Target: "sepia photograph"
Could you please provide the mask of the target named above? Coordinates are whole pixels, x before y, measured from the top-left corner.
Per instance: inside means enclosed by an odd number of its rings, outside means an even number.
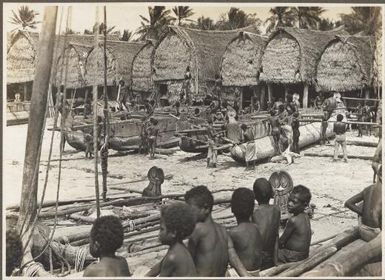
[[[190,277],[256,277],[382,277],[382,109],[384,4],[290,3],[117,2],[17,3],[4,2],[3,7],[3,29],[2,234],[2,277],[64,277],[78,279],[85,277]]]

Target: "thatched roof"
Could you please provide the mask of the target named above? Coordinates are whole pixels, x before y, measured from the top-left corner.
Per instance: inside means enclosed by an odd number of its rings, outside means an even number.
[[[267,38],[253,33],[245,32],[240,32],[237,36],[231,40],[227,46],[224,54],[222,58],[221,69],[222,85],[227,86],[251,86],[259,84],[259,75],[263,50],[267,42]]]
[[[256,28],[251,26],[241,29],[225,31],[215,31],[197,30],[188,28],[184,28],[176,26],[169,26],[169,30],[160,40],[155,50],[154,59],[154,65],[155,72],[153,77],[155,81],[168,80],[178,80],[183,79],[187,66],[190,66],[192,77],[201,81],[214,80],[216,74],[220,74],[220,68],[221,60],[227,45],[240,31],[256,32]]]
[[[325,91],[343,91],[358,90],[365,86],[372,86],[372,75],[374,55],[374,38],[367,36],[339,36],[330,42],[326,47],[321,57],[317,66],[317,89]]]
[[[57,61],[56,68],[53,74],[53,83],[58,86],[61,84],[65,84],[66,88],[80,88],[85,86],[85,63],[88,55],[92,48],[90,45],[83,45],[72,43],[70,43],[65,50],[64,57],[60,56]],[[68,66],[66,70],[65,63],[68,58]],[[66,71],[67,73],[67,77],[65,82]]]
[[[143,46],[143,43],[136,43],[121,41],[107,41],[107,46],[106,50],[107,56],[107,84],[111,85],[123,79],[128,86],[131,80],[132,63],[134,57]],[[93,48],[87,58],[86,63],[86,72],[85,77],[87,85],[93,85],[95,82],[99,85],[104,85],[104,61],[103,42],[100,42],[97,49]]]
[[[338,35],[343,35],[347,33],[343,30],[321,31],[286,27],[277,29],[270,37],[263,54],[262,61],[263,72],[260,76],[261,80],[274,83],[290,83],[305,82],[311,84],[315,83],[315,78],[316,64],[326,45]]]
[[[152,41],[148,41],[140,50],[135,56],[133,60],[132,67],[132,71],[131,82],[132,90],[137,91],[141,91],[148,92],[152,91],[153,87],[152,76],[152,63],[155,47],[155,43]]]
[[[7,71],[7,84],[28,82],[34,80],[35,65],[37,57],[37,52],[36,48],[38,44],[39,37],[38,33],[34,33],[22,31],[18,31],[13,37],[8,34],[7,39],[7,55],[6,59]]]

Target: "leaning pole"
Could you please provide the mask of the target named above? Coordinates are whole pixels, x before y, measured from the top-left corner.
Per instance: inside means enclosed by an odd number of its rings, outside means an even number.
[[[53,55],[57,13],[57,6],[50,6],[45,8],[44,13],[42,28],[39,38],[39,43],[37,64],[35,69],[36,73],[34,78],[31,102],[27,135],[25,156],[23,170],[22,191],[21,196],[19,217],[17,225],[17,229],[21,234],[27,231],[29,226],[36,216],[37,206],[37,201],[38,179],[42,140],[47,103],[49,85]]]

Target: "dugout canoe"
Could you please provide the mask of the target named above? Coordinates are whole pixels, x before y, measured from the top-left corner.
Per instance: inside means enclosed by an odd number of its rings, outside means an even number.
[[[237,162],[244,164],[246,161],[246,150],[251,147],[254,151],[253,160],[259,161],[267,158],[272,157],[277,154],[274,146],[274,142],[273,137],[269,135],[255,140],[252,142],[244,143],[237,145],[233,146],[230,150],[231,157]],[[321,137],[321,122],[315,122],[304,125],[299,127],[300,133],[299,144],[299,148],[303,148],[310,145],[320,141]],[[329,138],[333,133],[333,126],[330,122],[326,133]]]

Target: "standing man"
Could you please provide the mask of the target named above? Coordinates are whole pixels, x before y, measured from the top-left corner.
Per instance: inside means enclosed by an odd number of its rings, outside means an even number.
[[[333,131],[336,135],[335,144],[334,155],[333,162],[337,161],[338,155],[339,146],[341,146],[343,151],[343,158],[344,162],[347,162],[347,150],[346,145],[347,147],[346,140],[346,124],[342,122],[343,118],[343,114],[338,114],[337,117],[337,121],[334,125]]]

